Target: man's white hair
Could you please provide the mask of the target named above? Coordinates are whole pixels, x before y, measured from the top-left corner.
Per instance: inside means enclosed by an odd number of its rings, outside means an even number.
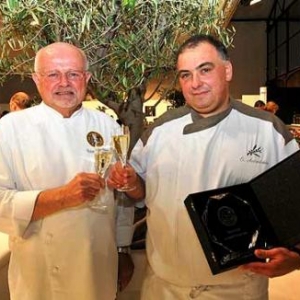
[[[50,44],[40,49],[36,54],[34,62],[34,71],[37,72],[40,70],[40,56],[44,54],[45,52],[51,54],[57,46],[65,46],[77,50],[79,54],[80,53],[84,62],[84,67],[86,72],[87,71],[89,67],[89,63],[86,55],[84,51],[77,47],[71,44],[63,42],[57,42]]]

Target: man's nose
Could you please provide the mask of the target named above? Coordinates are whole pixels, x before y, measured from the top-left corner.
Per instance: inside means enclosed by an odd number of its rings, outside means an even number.
[[[66,73],[61,73],[60,76],[60,84],[63,85],[68,85],[69,83],[68,74]]]
[[[193,88],[196,88],[202,85],[203,81],[202,83],[202,79],[199,73],[197,72],[195,72],[192,77],[192,82],[191,84]]]

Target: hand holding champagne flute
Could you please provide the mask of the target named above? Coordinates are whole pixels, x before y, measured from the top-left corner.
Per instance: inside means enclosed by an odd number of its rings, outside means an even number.
[[[129,146],[130,144],[130,135],[129,128],[130,127],[122,125],[122,133],[117,135],[113,135],[113,142],[115,150],[120,161],[124,169],[126,167],[127,163]],[[128,185],[124,185],[124,186],[118,189],[118,191],[130,191],[134,189],[133,187],[129,187]]]

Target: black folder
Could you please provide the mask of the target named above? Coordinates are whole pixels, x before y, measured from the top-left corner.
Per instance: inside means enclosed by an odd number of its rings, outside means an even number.
[[[217,274],[249,262],[258,260],[253,251],[258,248],[268,249],[279,246],[290,248],[300,242],[300,151],[298,151],[265,172],[246,183],[221,188],[192,194],[187,197],[184,202],[213,274]]]

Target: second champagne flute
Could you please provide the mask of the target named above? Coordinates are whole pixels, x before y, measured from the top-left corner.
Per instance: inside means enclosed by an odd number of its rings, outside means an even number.
[[[102,146],[98,147],[96,144],[94,156],[95,160],[95,169],[96,173],[100,175],[103,179],[105,176],[106,170],[107,170],[111,163],[111,162],[113,155],[113,150],[111,146]],[[108,208],[108,204],[106,202],[106,187],[102,192],[102,193],[96,196],[95,200],[91,201],[90,203],[90,207],[95,210],[99,211],[103,213],[106,213]]]
[[[117,135],[113,135],[113,142],[115,150],[120,161],[124,169],[126,167],[127,163],[129,146],[130,144],[130,136],[129,127],[123,125],[122,128],[122,133]],[[134,189],[134,187],[130,187],[127,185],[125,185],[118,189],[117,190],[122,192],[129,191],[130,191]]]

